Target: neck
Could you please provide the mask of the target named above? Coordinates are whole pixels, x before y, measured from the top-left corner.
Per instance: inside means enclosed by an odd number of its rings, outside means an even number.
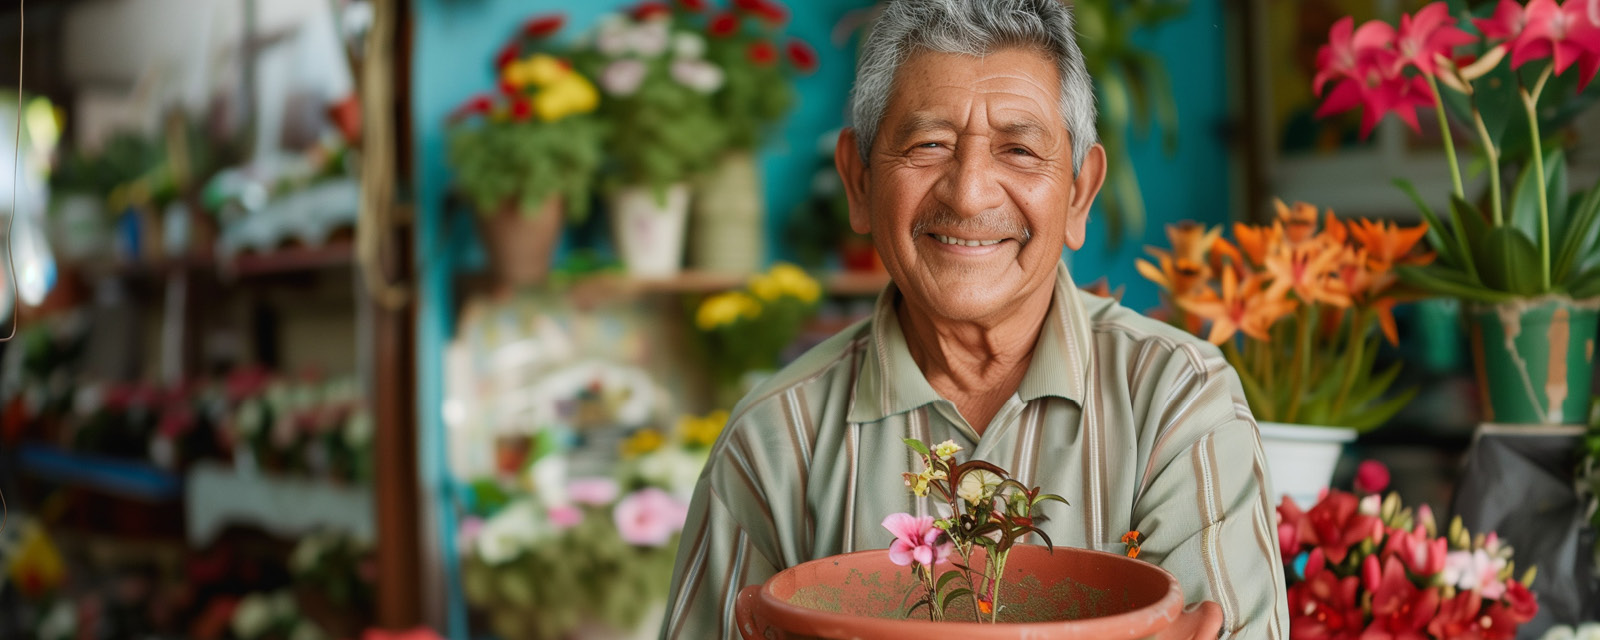
[[[957,409],[980,436],[1008,398],[1016,392],[1029,367],[1034,348],[1049,309],[1055,288],[1045,286],[1021,304],[996,318],[973,321],[946,319],[915,306],[903,297],[897,302],[896,311],[912,357],[933,389],[942,397],[955,403]]]

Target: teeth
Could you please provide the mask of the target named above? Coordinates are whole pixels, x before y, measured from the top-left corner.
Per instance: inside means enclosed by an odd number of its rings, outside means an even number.
[[[945,244],[974,247],[995,245],[1003,240],[987,240],[983,241],[975,240],[967,240],[936,234],[932,234],[935,239]]]

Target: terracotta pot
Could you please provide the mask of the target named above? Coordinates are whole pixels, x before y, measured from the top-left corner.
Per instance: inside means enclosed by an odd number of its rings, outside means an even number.
[[[494,214],[479,216],[481,236],[493,273],[501,283],[515,286],[541,283],[549,273],[554,251],[560,239],[563,209],[560,198],[552,196],[542,203],[537,210],[523,212],[510,203]]]
[[[740,592],[736,607],[736,623],[743,638],[785,640],[822,639],[897,640],[907,638],[958,637],[976,640],[1028,638],[1101,638],[1174,640],[1217,637],[1222,620],[1220,606],[1208,601],[1186,609],[1179,585],[1170,574],[1152,564],[1105,552],[1059,547],[1052,553],[1042,546],[1020,545],[1012,549],[1002,587],[1000,624],[955,621],[956,612],[971,609],[965,597],[953,601],[947,621],[930,622],[919,608],[914,619],[906,618],[904,608],[917,599],[906,595],[919,586],[908,567],[893,565],[886,550],[866,551],[823,558],[783,570],[761,585],[751,585]],[[973,562],[975,570],[983,567],[981,550]]]

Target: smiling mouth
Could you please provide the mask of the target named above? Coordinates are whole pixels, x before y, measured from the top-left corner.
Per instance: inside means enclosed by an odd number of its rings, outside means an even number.
[[[974,247],[979,247],[995,245],[1005,241],[1007,239],[983,240],[969,240],[938,234],[931,234],[930,232],[929,236],[942,243],[950,245]]]

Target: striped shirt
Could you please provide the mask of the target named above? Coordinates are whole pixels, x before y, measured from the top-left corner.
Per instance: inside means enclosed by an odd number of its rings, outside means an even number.
[[[997,463],[1026,485],[1064,496],[1072,506],[1046,503],[1044,530],[1057,545],[1121,552],[1123,533],[1134,529],[1145,535],[1140,557],[1174,573],[1188,601],[1215,600],[1224,611],[1224,638],[1288,638],[1287,606],[1266,468],[1257,430],[1236,375],[1214,346],[1075,287],[1064,265],[1059,265],[1054,296],[1024,378],[980,437],[950,402],[937,395],[914,362],[895,312],[896,288],[891,284],[879,297],[873,315],[809,351],[740,402],[698,482],[676,561],[674,580],[661,635],[664,640],[739,637],[732,620],[736,593],[745,585],[760,583],[783,568],[835,554],[888,547],[893,538],[880,524],[892,512],[933,513],[927,498],[914,498],[900,474],[921,469],[921,461],[901,440],[954,441],[964,448],[962,457]]]

